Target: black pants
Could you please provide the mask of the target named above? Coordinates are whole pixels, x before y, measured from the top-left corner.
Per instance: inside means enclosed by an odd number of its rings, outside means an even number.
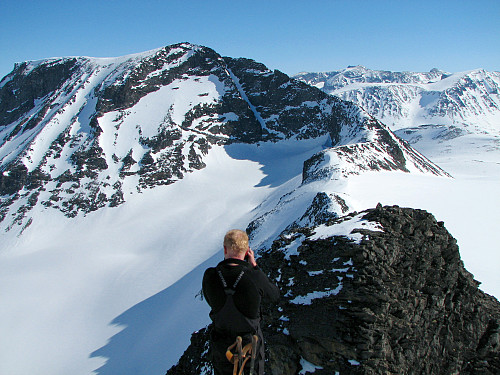
[[[219,335],[213,331],[212,331],[210,343],[211,358],[214,371],[214,375],[233,375],[233,371],[234,365],[230,362],[228,360],[225,355],[227,348],[235,342],[235,338],[230,338]],[[260,331],[256,334],[259,336],[259,343],[257,356],[254,368],[256,375],[264,375],[264,364],[265,358],[263,337]],[[250,359],[245,366],[245,374],[249,374],[250,363]],[[244,340],[243,347],[246,343]]]

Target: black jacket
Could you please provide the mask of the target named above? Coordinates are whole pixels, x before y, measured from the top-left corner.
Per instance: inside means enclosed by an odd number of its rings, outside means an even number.
[[[252,319],[258,319],[260,316],[260,307],[262,300],[272,303],[277,301],[279,297],[279,290],[277,286],[271,282],[261,269],[257,267],[252,268],[248,262],[236,259],[227,259],[219,263],[218,267],[221,271],[224,278],[228,286],[232,286],[243,269],[246,270],[238,283],[233,297],[235,306],[246,317]],[[226,294],[221,280],[217,272],[217,268],[213,267],[206,270],[203,279],[203,293],[212,310],[211,315],[217,313],[223,306],[226,300]],[[229,264],[236,264],[235,266]]]
[[[258,267],[253,268],[245,261],[234,259],[225,259],[217,267],[206,269],[203,279],[203,293],[211,308],[210,316],[213,322],[213,328],[210,334],[210,343],[212,363],[215,375],[233,375],[233,365],[225,357],[226,350],[234,341],[236,336],[242,336],[245,345],[253,333],[259,336],[259,342],[257,360],[255,364],[256,374],[264,375],[265,350],[262,332],[260,326],[260,307],[263,300],[274,302],[279,298],[279,290]],[[219,271],[229,289],[225,289]],[[236,288],[232,288],[237,280]]]

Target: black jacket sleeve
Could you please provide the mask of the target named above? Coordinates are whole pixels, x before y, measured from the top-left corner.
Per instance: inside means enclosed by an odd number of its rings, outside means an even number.
[[[271,303],[276,302],[279,298],[279,289],[275,284],[271,282],[264,272],[257,266],[253,270],[252,275],[255,283],[263,299],[267,302]]]
[[[203,278],[202,285],[202,290],[203,296],[209,305],[212,307],[214,302],[211,299],[211,298],[213,294],[213,290],[214,278],[215,270],[214,268],[210,268],[205,271]]]

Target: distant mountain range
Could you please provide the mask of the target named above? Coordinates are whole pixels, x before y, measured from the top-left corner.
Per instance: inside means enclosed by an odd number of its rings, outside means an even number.
[[[272,312],[273,354],[285,347],[294,348],[285,362],[290,374],[304,373],[308,367],[337,372],[353,366],[369,374],[375,364],[364,360],[383,354],[377,365],[391,369],[396,357],[413,358],[418,353],[397,334],[379,344],[353,341],[346,347],[349,336],[328,335],[329,350],[316,353],[317,347],[299,344],[316,340],[305,332],[291,332],[304,320],[325,321],[324,313],[344,285],[353,293],[344,277],[369,289],[378,284],[377,320],[390,313],[403,332],[414,332],[404,318],[405,310],[396,306],[417,303],[432,329],[453,329],[457,337],[468,337],[466,358],[455,354],[457,348],[432,341],[433,331],[424,332],[430,339],[418,349],[419,357],[427,346],[449,360],[457,371],[467,368],[462,358],[494,372],[496,364],[482,363],[496,356],[494,342],[499,303],[479,290],[471,275],[463,269],[455,241],[443,227],[448,221],[464,223],[466,230],[457,230],[457,237],[466,254],[482,255],[481,265],[495,264],[495,254],[481,242],[481,231],[495,221],[495,204],[489,176],[481,187],[456,177],[459,168],[486,162],[488,174],[498,166],[498,74],[479,71],[460,74],[374,72],[358,66],[334,73],[307,73],[295,79],[251,59],[224,57],[208,47],[181,43],[146,52],[117,58],[66,57],[20,63],[0,83],[0,286],[0,374],[162,374],[176,364],[190,343],[192,333],[209,325],[208,305],[198,297],[203,269],[221,260],[221,239],[228,228],[246,228],[255,249],[284,293],[281,312]],[[332,308],[339,317],[361,313],[363,325],[373,317],[365,308],[375,301],[364,291],[353,309],[348,299]],[[442,316],[441,304],[446,304],[446,313],[465,314],[481,308],[481,314],[438,326],[432,320]],[[400,255],[410,242],[422,255],[397,264],[390,251]],[[495,292],[496,269],[475,275]],[[456,142],[466,139],[476,143],[472,151],[463,153]],[[282,310],[295,318],[289,327],[279,322]],[[400,274],[408,264],[415,273],[409,283]],[[446,288],[434,288],[436,272],[446,279]],[[419,208],[438,210],[440,223]],[[335,351],[334,363],[316,356]],[[303,301],[313,305],[321,300],[318,309],[300,309]],[[387,247],[388,255],[380,262],[376,261],[382,247]],[[380,337],[380,325],[372,328],[377,330],[362,337]],[[470,207],[469,196],[480,210],[477,215]],[[294,273],[302,275],[293,289]],[[302,251],[310,248],[313,262]],[[282,260],[287,279],[280,276]],[[384,310],[388,300],[396,307]],[[414,207],[405,210],[388,204]],[[469,217],[462,214],[467,203]],[[445,273],[451,266],[454,277]],[[366,220],[359,211],[373,217]]]
[[[430,124],[443,125],[479,125],[485,128],[490,127],[498,131],[498,125],[500,118],[500,72],[489,72],[481,69],[458,73],[448,73],[435,69],[425,73],[379,71],[367,69],[361,65],[342,70],[322,73],[300,73],[294,77],[321,89],[325,92],[357,104],[395,130],[404,128]]]
[[[356,104],[392,129],[399,137],[408,141],[420,151],[443,167],[452,167],[448,161],[449,153],[455,150],[461,153],[466,152],[469,159],[474,159],[476,154],[482,154],[483,162],[497,163],[500,152],[500,72],[490,72],[480,69],[457,73],[449,73],[434,69],[429,72],[397,72],[370,70],[360,65],[341,70],[321,73],[300,73],[294,77],[318,88],[325,92]],[[492,151],[493,157],[485,156],[483,151]],[[466,163],[469,170],[478,168]],[[467,173],[464,168],[457,173]]]

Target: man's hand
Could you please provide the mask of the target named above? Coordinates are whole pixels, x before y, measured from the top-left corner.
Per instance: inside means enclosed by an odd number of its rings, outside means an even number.
[[[257,265],[256,260],[255,262],[255,258],[254,251],[253,250],[249,248],[247,253],[248,257],[248,261],[252,267],[256,267]]]

